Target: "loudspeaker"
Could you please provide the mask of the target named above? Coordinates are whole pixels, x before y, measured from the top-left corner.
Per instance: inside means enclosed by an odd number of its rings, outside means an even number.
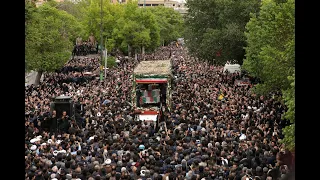
[[[70,117],[74,116],[74,105],[73,101],[69,101],[71,102],[56,102],[52,103],[52,107],[51,105],[52,110],[56,110],[57,116],[59,118],[63,117],[62,116],[63,111],[66,111],[68,116]]]

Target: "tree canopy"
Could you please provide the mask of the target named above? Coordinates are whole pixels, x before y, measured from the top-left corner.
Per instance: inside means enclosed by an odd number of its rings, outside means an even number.
[[[246,57],[244,61],[243,68],[247,70],[252,75],[261,79],[261,83],[255,86],[255,91],[260,94],[265,94],[274,91],[282,91],[285,102],[288,109],[285,118],[290,120],[292,124],[284,129],[285,137],[283,141],[290,150],[294,147],[294,133],[295,111],[295,4],[294,0],[263,0],[259,14],[251,14],[251,18],[246,27],[247,46],[245,49],[246,53]]]
[[[152,50],[159,46],[164,41],[167,43],[174,40],[182,36],[182,30],[183,20],[182,16],[171,8],[160,7],[146,8],[139,8],[136,1],[129,1],[125,4],[113,4],[106,0],[102,0],[102,22],[103,44],[107,44],[115,49],[125,50],[129,45],[131,48],[140,50],[141,46],[147,49]],[[74,16],[84,27],[84,32],[78,34],[85,40],[91,33],[95,36],[97,40],[100,40],[101,12],[101,0],[81,0],[76,3],[69,1],[65,1],[58,4],[57,8],[65,11]]]
[[[159,25],[160,31],[160,41],[165,44],[169,43],[183,36],[183,32],[184,22],[181,16],[178,12],[171,8],[167,8],[162,6],[157,6],[153,8],[150,8],[150,10],[154,15],[158,25]]]
[[[285,136],[282,142],[284,143],[289,150],[293,150],[295,147],[295,76],[293,73],[293,75],[288,77],[289,81],[291,82],[290,87],[290,88],[284,91],[284,96],[286,104],[286,105],[288,108],[287,112],[285,114],[285,118],[290,120],[291,125],[285,127],[283,131]]]
[[[295,14],[294,1],[290,0],[284,3],[277,3],[272,0],[263,1],[259,15],[252,14],[252,17],[246,27],[246,34],[248,46],[246,48],[246,56],[243,67],[254,76],[260,78],[263,83],[261,90],[268,92],[274,90],[281,90],[289,88],[290,82],[287,77],[293,74],[295,66],[295,57],[294,53],[295,45],[295,22],[294,18]]]
[[[259,8],[259,1],[253,0],[244,0],[240,1],[234,0],[187,0],[188,13],[185,18],[186,27],[185,34],[186,44],[191,54],[203,60],[206,60],[215,64],[225,64],[226,61],[235,60],[241,64],[245,53],[243,49],[246,45],[244,32],[246,23],[249,21],[250,16],[250,12],[258,12]]]
[[[80,25],[73,16],[63,11],[57,9],[47,4],[44,4],[38,8],[34,9],[26,26],[25,54],[25,58],[28,69],[33,70],[40,72],[53,71],[63,66],[64,63],[68,60],[71,55],[72,45],[72,41],[75,39],[77,32],[81,30],[81,26]]]
[[[60,2],[49,1],[37,8],[34,2],[26,0],[25,13],[25,19],[26,29],[25,33],[26,39],[26,50],[25,57],[28,70],[33,70],[41,72],[49,71],[53,71],[59,68],[69,59],[76,37],[80,36],[83,39],[87,39],[92,33],[100,44],[101,24],[101,16],[102,18],[102,44],[108,48],[108,52],[115,50],[128,51],[128,46],[132,50],[139,50],[143,48],[147,50],[153,50],[160,45],[163,41],[169,42],[181,36],[183,21],[182,16],[177,12],[170,8],[159,7],[151,8],[139,8],[136,1],[129,1],[125,4],[113,4],[108,0],[102,0],[102,17],[101,14],[101,0],[79,0],[75,2],[68,0]]]

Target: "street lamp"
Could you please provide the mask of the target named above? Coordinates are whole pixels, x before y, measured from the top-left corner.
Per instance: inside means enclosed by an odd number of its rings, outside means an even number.
[[[102,0],[101,1],[101,8],[100,13],[101,17],[100,28],[100,37],[101,41],[100,46],[100,63],[101,61],[100,66],[100,81],[103,81],[103,67],[102,69],[103,63],[103,52],[102,48],[103,50],[102,46],[103,42],[102,31],[103,31],[102,26]]]

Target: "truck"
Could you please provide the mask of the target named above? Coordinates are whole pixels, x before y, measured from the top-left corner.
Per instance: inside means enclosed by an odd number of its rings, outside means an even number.
[[[172,65],[171,60],[154,60],[148,61],[141,61],[135,68],[133,73],[132,104],[135,114],[135,119],[137,120],[146,121],[149,125],[149,123],[154,122],[154,124],[158,124],[164,111],[166,110],[170,111],[171,106],[172,88]]]

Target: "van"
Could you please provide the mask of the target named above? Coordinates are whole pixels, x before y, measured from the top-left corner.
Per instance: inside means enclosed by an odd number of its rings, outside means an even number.
[[[223,69],[223,72],[229,71],[227,72],[232,73],[239,72],[240,74],[241,70],[241,66],[238,64],[234,64],[226,63]]]

